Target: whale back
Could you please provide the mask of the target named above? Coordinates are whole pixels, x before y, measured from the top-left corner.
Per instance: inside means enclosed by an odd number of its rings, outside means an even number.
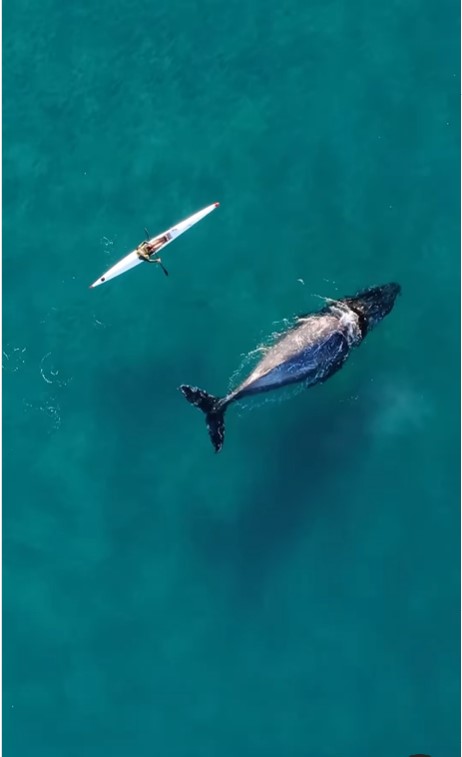
[[[352,346],[360,341],[361,337],[357,315],[348,309],[332,306],[318,313],[299,317],[296,322],[275,344],[270,347],[251,373],[232,393],[229,400],[267,391],[290,384],[304,381],[308,386],[324,381],[340,369],[348,355]]]

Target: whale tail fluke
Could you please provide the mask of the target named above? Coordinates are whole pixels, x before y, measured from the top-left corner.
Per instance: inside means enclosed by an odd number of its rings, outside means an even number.
[[[225,402],[201,389],[187,385],[180,385],[180,390],[186,399],[192,404],[197,407],[205,414],[207,426],[212,443],[216,452],[220,451],[223,445],[224,439],[224,415],[226,408]]]

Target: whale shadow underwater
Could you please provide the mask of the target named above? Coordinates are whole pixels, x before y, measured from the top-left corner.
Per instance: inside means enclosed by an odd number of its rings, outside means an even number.
[[[370,375],[362,379],[356,374],[353,386],[349,385],[347,401],[340,400],[338,391],[308,403],[305,411],[297,416],[303,429],[309,428],[309,433],[292,434],[289,422],[281,436],[275,437],[263,459],[257,458],[253,463],[254,469],[258,464],[262,467],[255,472],[255,484],[239,492],[233,507],[233,515],[221,516],[208,507],[195,507],[189,516],[190,537],[207,568],[206,575],[218,574],[221,591],[225,585],[237,599],[239,607],[248,608],[264,596],[268,579],[293,552],[298,542],[307,539],[312,529],[325,518],[336,522],[332,534],[332,549],[343,549],[342,544],[335,542],[347,527],[348,515],[340,492],[347,494],[354,481],[354,472],[364,457],[373,405],[366,391],[370,381]],[[354,444],[344,442],[354,434]]]
[[[363,342],[368,333],[391,312],[401,288],[399,284],[390,283],[380,286],[368,288],[354,295],[335,300],[330,300],[324,308],[317,312],[297,316],[295,321],[264,353],[262,358],[248,376],[224,397],[218,398],[199,388],[184,384],[179,387],[186,399],[204,413],[211,441],[216,452],[221,451],[224,441],[225,428],[224,415],[229,406],[244,399],[295,384],[302,384],[307,388],[324,382],[340,370],[353,350]]]

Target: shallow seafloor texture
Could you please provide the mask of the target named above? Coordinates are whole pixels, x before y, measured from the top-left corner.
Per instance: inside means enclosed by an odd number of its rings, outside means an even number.
[[[458,427],[459,415],[459,72],[457,7],[446,1],[374,3],[315,0],[309,3],[129,2],[8,2],[4,14],[4,427],[4,748],[6,757],[399,757],[420,752],[439,757],[459,754],[459,575]],[[215,457],[200,414],[176,390],[185,381],[221,394],[245,355],[285,317],[319,306],[319,294],[332,297],[394,279],[404,287],[394,311],[330,382],[282,403],[266,402],[251,411],[230,409],[224,450]],[[153,234],[216,199],[222,207],[164,253],[169,279],[155,266],[140,268],[97,290],[87,286],[143,237],[145,225]]]

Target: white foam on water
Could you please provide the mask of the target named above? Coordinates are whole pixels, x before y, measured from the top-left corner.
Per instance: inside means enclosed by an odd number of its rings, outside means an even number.
[[[45,354],[41,359],[39,367],[42,378],[46,383],[51,385],[55,384],[59,387],[66,387],[72,379],[72,377],[64,378],[61,371],[55,366],[51,351]]]
[[[250,412],[268,405],[278,405],[291,400],[307,390],[307,384],[303,381],[272,390],[266,393],[260,393],[242,399],[236,402],[236,407],[238,418]]]
[[[15,373],[21,370],[26,362],[26,355],[27,347],[15,347],[7,345],[2,350],[2,369],[10,373]]]
[[[117,236],[113,238],[115,239],[111,239],[105,236],[103,236],[100,240],[100,245],[104,248],[106,256],[111,256],[114,251],[114,247]]]
[[[45,416],[45,417],[50,423],[47,430],[49,434],[59,430],[61,426],[61,408],[59,402],[56,397],[52,396],[43,400],[33,400],[23,399],[23,406],[25,414],[38,413]]]

